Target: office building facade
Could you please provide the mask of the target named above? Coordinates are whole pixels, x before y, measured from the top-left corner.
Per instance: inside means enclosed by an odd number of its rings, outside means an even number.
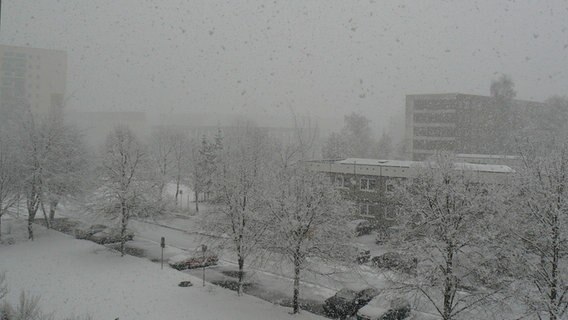
[[[531,115],[543,107],[542,103],[518,100],[503,101],[493,97],[461,94],[426,94],[424,95],[407,95],[406,102],[405,155],[407,159],[418,161],[427,159],[438,151],[445,151],[462,154],[505,155],[514,153],[515,134],[524,127]]]
[[[34,115],[44,115],[53,110],[57,110],[63,108],[66,84],[67,62],[67,57],[64,51],[0,45],[0,112],[5,117],[11,114],[30,111]]]

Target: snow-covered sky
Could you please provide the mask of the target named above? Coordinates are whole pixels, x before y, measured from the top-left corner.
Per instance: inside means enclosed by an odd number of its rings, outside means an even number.
[[[388,123],[391,117],[403,115],[405,94],[418,93],[453,92],[488,94],[490,80],[500,73],[510,74],[515,82],[520,99],[543,100],[552,94],[565,94],[568,86],[568,2],[563,0],[477,0],[438,1],[430,0],[385,1],[381,0],[144,0],[3,0],[0,43],[67,50],[68,56],[68,82],[69,108],[76,110],[142,110],[153,114],[185,112],[243,113],[259,117],[289,114],[289,108],[314,115],[340,118],[346,113],[357,110],[372,119],[375,126]]]

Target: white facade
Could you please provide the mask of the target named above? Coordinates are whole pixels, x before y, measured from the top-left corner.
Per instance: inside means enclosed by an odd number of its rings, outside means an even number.
[[[59,109],[63,107],[66,86],[67,56],[64,51],[0,45],[0,110],[6,110],[10,108],[28,108],[35,115],[43,115],[54,109]]]

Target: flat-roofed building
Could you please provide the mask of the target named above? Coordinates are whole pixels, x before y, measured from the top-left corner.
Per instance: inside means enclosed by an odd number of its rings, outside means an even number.
[[[357,204],[359,216],[373,221],[379,225],[388,226],[394,222],[394,207],[391,200],[396,184],[403,180],[417,177],[421,170],[435,164],[427,162],[415,161],[348,158],[337,160],[315,160],[307,161],[306,165],[309,170],[328,174],[337,188],[341,189],[346,199],[353,201]],[[511,174],[515,172],[511,167],[505,165],[491,164],[480,164],[459,162],[455,164],[455,169],[463,172],[476,182],[487,184],[498,184],[507,183]]]
[[[9,115],[28,110],[35,115],[44,115],[55,109],[60,110],[63,106],[66,86],[67,58],[66,52],[57,50],[0,45],[0,112],[5,118]]]

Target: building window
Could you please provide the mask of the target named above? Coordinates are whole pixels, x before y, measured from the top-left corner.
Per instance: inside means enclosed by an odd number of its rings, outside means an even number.
[[[395,189],[395,182],[391,179],[387,179],[385,183],[385,189],[387,193],[394,193]]]
[[[343,175],[339,175],[339,174],[334,176],[334,179],[333,184],[336,185],[334,186],[339,188],[341,187],[345,187],[345,180]]]
[[[379,209],[378,204],[374,203],[359,203],[359,215],[364,217],[368,217],[372,218],[377,217]]]
[[[368,217],[371,216],[370,212],[371,210],[370,205],[367,203],[361,203],[359,206],[359,214],[362,216]]]
[[[363,190],[367,191],[371,191],[376,189],[377,183],[375,179],[363,178],[361,178],[360,181],[360,189]]]
[[[395,221],[396,219],[396,212],[394,207],[389,205],[385,205],[384,208],[384,216],[385,221]]]

